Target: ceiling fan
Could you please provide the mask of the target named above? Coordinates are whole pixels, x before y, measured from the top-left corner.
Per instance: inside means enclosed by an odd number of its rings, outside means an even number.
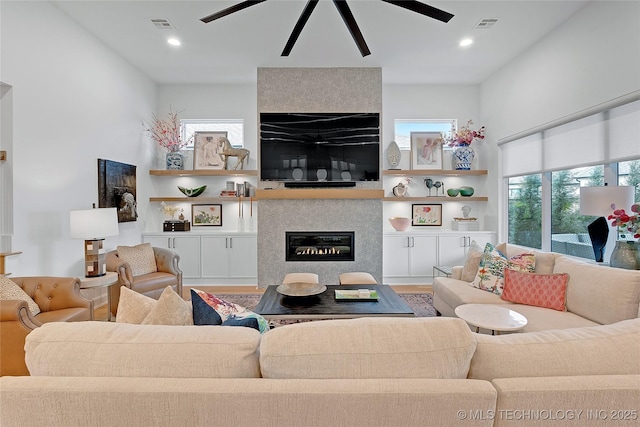
[[[362,55],[364,57],[371,53],[350,9],[346,0],[333,0],[333,2],[350,32]],[[455,15],[420,2],[416,0],[380,0],[446,23]],[[308,0],[306,5],[295,26],[282,52],[281,56],[288,56],[319,0]],[[267,0],[247,0],[200,19],[202,22],[207,23],[265,1]]]

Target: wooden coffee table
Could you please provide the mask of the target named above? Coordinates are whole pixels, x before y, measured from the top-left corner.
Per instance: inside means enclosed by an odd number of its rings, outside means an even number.
[[[267,287],[258,305],[252,310],[270,320],[293,319],[328,319],[368,317],[376,316],[381,317],[414,317],[414,312],[396,293],[389,285],[327,285],[327,290],[319,295],[300,297],[283,296],[276,291],[277,285]],[[348,290],[367,289],[377,290],[378,301],[336,301],[334,289]]]
[[[527,321],[525,316],[508,308],[497,305],[485,304],[463,304],[455,308],[455,315],[464,320],[469,324],[476,327],[476,333],[480,328],[492,330],[492,334],[496,333],[499,335],[501,331],[516,331],[526,327]]]

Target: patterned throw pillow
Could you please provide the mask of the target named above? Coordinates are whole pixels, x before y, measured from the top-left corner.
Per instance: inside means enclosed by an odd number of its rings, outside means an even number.
[[[506,269],[504,273],[504,288],[501,298],[504,300],[516,303],[553,309],[560,311],[566,311],[566,289],[569,277],[568,273],[554,274],[539,274],[525,273],[512,270]]]
[[[28,307],[33,317],[41,312],[39,307],[31,297],[19,286],[14,282],[4,276],[0,276],[0,300],[21,300],[27,302]]]
[[[509,259],[491,244],[487,243],[484,250],[476,276],[471,285],[472,286],[501,296],[504,286],[504,269],[512,269],[518,271],[533,273],[535,270],[535,258],[534,254],[528,254],[528,253],[517,255]]]
[[[120,323],[141,324],[151,311],[157,302],[157,300],[141,294],[130,289],[124,286],[120,287],[120,298],[118,304],[116,318],[116,323]]]
[[[216,318],[206,311],[196,298],[197,296],[215,311],[221,319],[221,325],[227,325],[236,324],[242,319],[247,319],[252,318],[256,319],[260,333],[265,334],[269,329],[269,325],[266,319],[262,316],[234,303],[223,300],[214,295],[198,289],[191,289],[194,323],[195,324],[214,324],[212,323],[199,323],[209,321]],[[207,318],[202,317],[204,312]]]
[[[117,246],[118,257],[129,264],[132,270],[132,274],[134,277],[155,272],[157,271],[155,256],[153,250],[153,248],[149,242],[132,247],[128,246]]]

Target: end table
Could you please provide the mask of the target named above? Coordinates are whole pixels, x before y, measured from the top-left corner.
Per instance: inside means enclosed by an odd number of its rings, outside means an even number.
[[[111,294],[109,290],[109,287],[114,284],[118,281],[118,274],[115,272],[107,272],[105,275],[97,277],[80,277],[81,284],[80,285],[80,289],[86,289],[107,287],[107,297],[108,313],[107,320],[110,321],[112,320],[111,307]]]

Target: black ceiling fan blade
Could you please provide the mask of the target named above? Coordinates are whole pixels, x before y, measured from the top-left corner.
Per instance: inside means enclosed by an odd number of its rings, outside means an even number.
[[[367,56],[371,53],[350,9],[348,5],[345,0],[333,0],[334,4],[338,10],[343,20],[347,26],[363,57]]]
[[[308,1],[293,30],[286,44],[281,56],[289,56],[290,53],[297,40],[319,0],[308,0]]]
[[[252,6],[263,2],[267,0],[247,0],[210,15],[201,19],[202,22],[207,23],[244,9],[251,6]]]
[[[442,10],[428,5],[420,2],[416,0],[381,0],[383,1],[409,10],[432,18],[446,23],[454,17],[454,15]]]

